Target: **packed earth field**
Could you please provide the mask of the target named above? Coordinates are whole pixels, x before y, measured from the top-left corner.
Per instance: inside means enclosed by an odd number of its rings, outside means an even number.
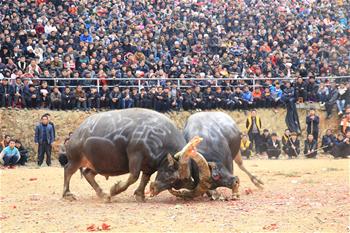
[[[235,167],[235,174],[241,178],[240,200],[220,200],[212,201],[207,197],[203,197],[190,201],[184,201],[173,196],[166,191],[153,198],[148,197],[146,203],[137,203],[132,194],[138,184],[137,182],[125,192],[113,198],[111,203],[107,204],[97,198],[91,187],[85,180],[80,178],[79,171],[74,175],[71,182],[71,190],[77,197],[76,201],[61,200],[63,185],[63,169],[57,166],[36,169],[34,165],[12,169],[0,169],[1,181],[0,201],[1,205],[0,222],[1,226],[0,232],[84,232],[88,231],[131,232],[268,232],[350,232],[349,213],[350,207],[349,190],[349,160],[335,160],[327,157],[315,160],[245,160],[247,168],[261,178],[265,183],[265,190],[259,190],[250,182],[247,176]],[[126,179],[126,176],[112,177],[108,180],[101,176],[97,176],[97,180],[106,192],[116,180]],[[225,197],[230,197],[230,189],[219,189]]]

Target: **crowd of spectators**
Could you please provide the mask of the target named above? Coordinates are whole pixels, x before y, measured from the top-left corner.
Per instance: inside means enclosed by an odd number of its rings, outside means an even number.
[[[192,109],[268,107],[282,105],[285,98],[295,97],[297,101],[316,101],[326,104],[327,111],[337,104],[339,113],[343,112],[349,97],[349,86],[323,85],[323,81],[328,85],[329,79],[315,80],[316,76],[346,76],[350,74],[350,28],[349,24],[350,6],[347,2],[327,0],[293,1],[262,0],[228,1],[221,0],[193,1],[155,0],[149,1],[93,0],[33,0],[29,1],[1,1],[0,6],[0,55],[0,103],[2,107],[16,107],[66,109],[112,108],[145,107],[163,111],[171,109]],[[190,86],[184,91],[168,79],[179,77],[181,86]],[[272,78],[282,79],[292,77],[291,90],[289,84]],[[124,88],[138,84],[134,79],[141,80],[142,88]],[[348,82],[350,78],[336,79],[339,83]],[[229,78],[235,80],[214,81],[218,78]],[[253,78],[257,88],[251,89]],[[98,78],[101,89],[96,88]],[[222,87],[216,89],[216,83]]]

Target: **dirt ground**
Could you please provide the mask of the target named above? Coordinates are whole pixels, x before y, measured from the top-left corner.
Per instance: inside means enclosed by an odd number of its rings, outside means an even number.
[[[350,160],[335,160],[327,158],[315,160],[253,160],[245,161],[246,166],[265,182],[265,189],[261,191],[254,187],[245,174],[235,168],[235,174],[241,178],[240,201],[211,201],[206,197],[190,201],[184,201],[171,196],[168,192],[164,192],[152,199],[148,198],[146,203],[136,203],[132,195],[136,185],[113,199],[112,203],[106,204],[99,200],[87,182],[81,179],[78,172],[73,176],[71,184],[71,191],[79,197],[77,201],[72,202],[61,199],[63,180],[63,169],[58,167],[35,169],[34,166],[0,170],[1,180],[0,202],[1,206],[0,218],[1,232],[82,232],[99,228],[104,223],[111,226],[105,231],[116,232],[177,232],[181,231],[192,232],[265,232],[269,231],[282,232],[350,232],[349,213],[350,207],[349,190],[349,170]],[[117,179],[125,179],[127,176],[113,177],[106,181],[104,177],[98,176],[97,180],[106,191]],[[222,188],[221,192],[229,197],[230,191]]]

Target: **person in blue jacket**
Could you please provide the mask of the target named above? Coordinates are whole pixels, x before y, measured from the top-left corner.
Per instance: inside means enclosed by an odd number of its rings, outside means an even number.
[[[20,153],[16,147],[15,146],[15,140],[11,139],[10,138],[9,144],[6,148],[1,151],[0,156],[0,160],[3,164],[5,166],[12,166],[17,164],[17,163],[20,159],[21,158]]]
[[[92,37],[89,33],[88,31],[84,31],[84,33],[80,35],[80,41],[84,42],[91,43],[93,42],[93,38]]]
[[[44,114],[41,118],[41,123],[36,126],[35,131],[35,136],[34,141],[36,142],[34,143],[38,145],[38,166],[42,165],[44,158],[45,153],[46,155],[46,164],[51,167],[51,160],[52,142],[53,144],[55,138],[54,136],[54,132],[53,128],[51,124],[49,124],[48,116]]]

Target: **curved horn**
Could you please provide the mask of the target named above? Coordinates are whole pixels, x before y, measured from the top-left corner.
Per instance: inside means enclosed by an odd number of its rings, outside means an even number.
[[[196,188],[192,190],[186,190],[182,191],[171,189],[169,189],[169,191],[172,195],[183,198],[192,198],[200,196],[209,190],[211,184],[210,183],[210,178],[211,174],[208,163],[205,159],[200,153],[196,152],[196,154],[192,154],[191,157],[197,164],[199,171],[199,177],[200,181]]]
[[[185,179],[190,178],[190,174],[189,159],[197,154],[197,150],[196,148],[198,144],[200,144],[203,139],[197,136],[195,136],[187,143],[181,151],[176,154],[175,154],[174,158],[178,160],[179,162],[179,171],[180,179]]]

